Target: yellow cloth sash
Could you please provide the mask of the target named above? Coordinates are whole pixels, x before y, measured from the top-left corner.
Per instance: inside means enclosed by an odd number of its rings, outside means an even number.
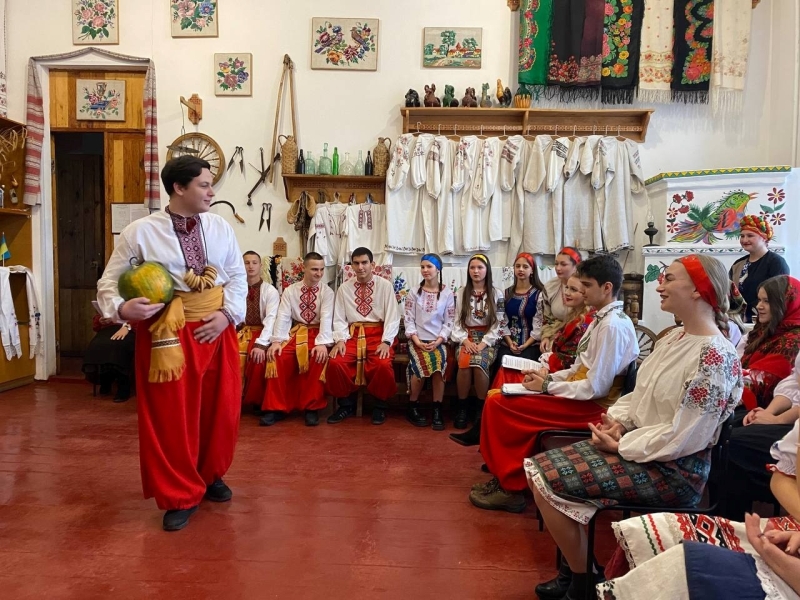
[[[244,381],[244,376],[250,343],[253,337],[257,337],[264,327],[259,326],[253,326],[245,325],[237,332],[237,336],[239,345],[240,363],[240,370]]]
[[[185,358],[177,332],[184,327],[186,322],[197,322],[223,306],[223,286],[205,287],[201,290],[189,292],[176,291],[173,300],[168,304],[159,317],[149,328],[152,337],[150,369],[147,380],[152,383],[168,382],[181,378],[185,368]]]
[[[297,360],[300,374],[308,373],[309,367],[308,336],[308,325],[296,321],[289,333],[289,339],[281,343],[281,350],[285,347],[294,336],[296,345],[295,352]],[[271,379],[278,377],[277,362],[273,360],[267,362],[265,370],[265,378]]]
[[[357,322],[350,325],[349,333],[352,338],[357,327],[358,328],[357,347],[357,353],[356,372],[355,385],[362,385],[366,384],[364,372],[364,365],[367,353],[366,342],[365,329],[370,328],[383,327],[383,322]]]
[[[605,408],[609,408],[621,397],[625,382],[625,374],[619,376],[615,376],[608,394],[603,397],[593,399],[594,402]],[[588,368],[582,364],[577,371],[566,379],[568,382],[579,381],[587,379]]]

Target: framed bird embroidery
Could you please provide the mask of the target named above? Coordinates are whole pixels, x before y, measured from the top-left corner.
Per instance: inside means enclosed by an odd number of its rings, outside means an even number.
[[[312,18],[311,69],[348,70],[358,70],[373,71],[377,69],[379,19],[317,18]]]

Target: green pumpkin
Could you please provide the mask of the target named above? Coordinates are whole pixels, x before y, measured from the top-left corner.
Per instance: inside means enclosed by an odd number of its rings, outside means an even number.
[[[131,260],[132,268],[121,275],[118,282],[119,293],[124,300],[142,297],[148,298],[153,303],[167,303],[172,300],[174,293],[174,283],[172,277],[163,265],[156,262],[146,261],[136,265],[136,258]]]

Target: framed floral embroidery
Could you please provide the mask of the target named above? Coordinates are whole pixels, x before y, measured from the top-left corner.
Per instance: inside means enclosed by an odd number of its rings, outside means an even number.
[[[214,58],[215,82],[215,95],[220,96],[252,96],[252,53],[215,53]]]
[[[377,62],[379,19],[312,18],[312,29],[311,69],[327,69],[351,71],[377,71]]]
[[[104,121],[125,121],[125,81],[119,80],[94,80],[76,79],[76,98],[77,120]]]
[[[73,44],[79,45],[88,44],[94,45],[119,43],[118,17],[119,11],[119,0],[72,0],[72,26]]]
[[[218,25],[219,17],[218,0],[170,0],[171,34],[173,38],[182,37],[218,37]]]

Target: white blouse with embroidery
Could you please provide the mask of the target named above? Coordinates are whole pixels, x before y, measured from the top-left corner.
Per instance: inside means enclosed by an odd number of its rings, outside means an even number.
[[[423,290],[419,292],[418,288],[411,289],[405,299],[404,318],[405,334],[409,339],[416,334],[421,341],[434,341],[439,337],[446,341],[449,339],[453,327],[455,315],[455,298],[449,288],[445,287],[439,294]]]
[[[457,291],[455,306],[455,317],[453,329],[450,338],[457,343],[463,343],[468,337],[467,328],[480,327],[486,326],[488,320],[485,315],[486,309],[486,297],[479,299],[472,295],[469,300],[470,304],[466,321],[461,324],[460,317],[461,307],[464,301],[464,295],[465,287]],[[494,286],[493,291],[496,310],[496,321],[486,332],[482,340],[489,346],[494,346],[503,334],[505,327],[504,292]]]
[[[639,371],[635,390],[619,399],[608,411],[609,416],[621,423],[628,431],[620,440],[619,453],[624,459],[641,463],[653,461],[669,461],[690,455],[711,446],[717,441],[722,424],[740,402],[743,386],[741,365],[733,345],[723,335],[699,336],[686,334],[683,328],[677,328],[657,344],[653,352],[643,363]]]

